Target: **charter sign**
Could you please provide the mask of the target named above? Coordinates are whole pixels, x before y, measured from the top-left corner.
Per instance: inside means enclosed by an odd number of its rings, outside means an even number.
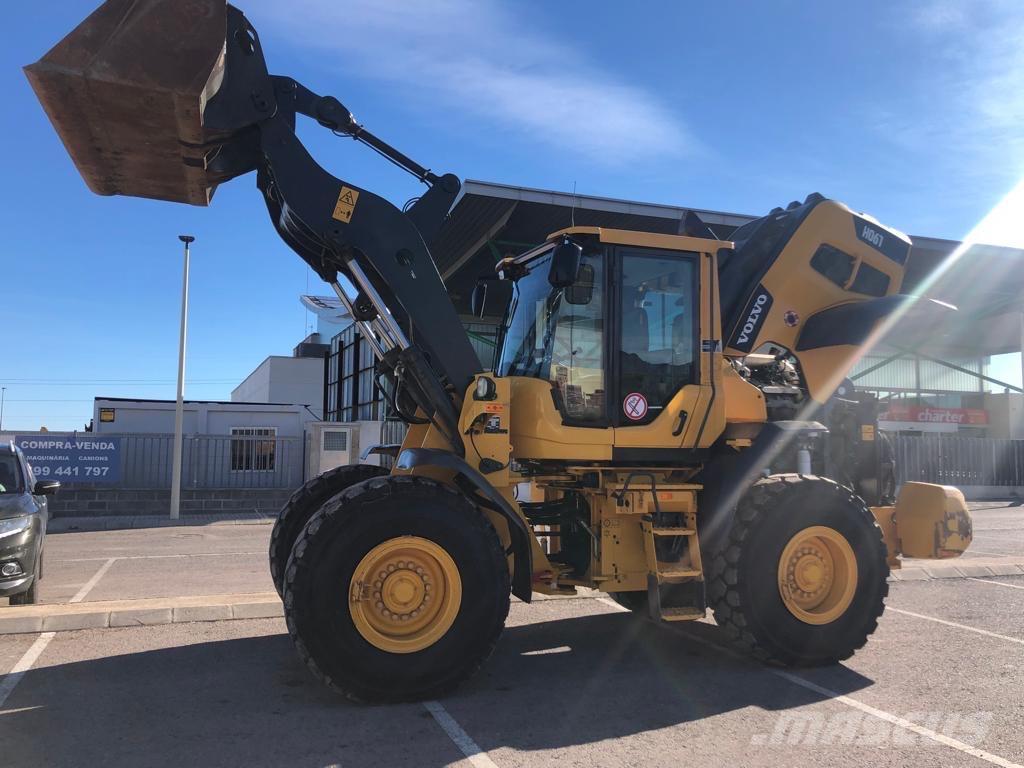
[[[56,479],[66,483],[119,483],[121,472],[121,437],[102,437],[90,434],[58,435],[49,435],[16,436],[15,442],[23,452],[37,479]]]

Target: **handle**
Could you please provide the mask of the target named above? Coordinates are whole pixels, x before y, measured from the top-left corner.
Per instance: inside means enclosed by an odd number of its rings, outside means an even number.
[[[686,421],[688,417],[688,412],[682,409],[679,414],[679,419],[677,427],[673,430],[672,435],[673,437],[677,437],[681,435],[683,431]]]

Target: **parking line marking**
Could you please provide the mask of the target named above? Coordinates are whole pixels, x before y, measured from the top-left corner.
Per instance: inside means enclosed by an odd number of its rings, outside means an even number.
[[[876,708],[827,688],[823,687],[792,673],[783,670],[769,669],[772,673],[795,684],[882,720],[949,747],[1004,768],[1023,768],[1020,765],[1004,758],[945,735],[888,712]]]
[[[990,550],[985,550],[977,549],[972,546],[966,552],[985,555],[1008,556],[1019,556],[1019,553],[1013,552],[997,552]]]
[[[82,602],[87,595],[96,585],[102,577],[119,558],[114,557],[107,560],[98,570],[89,581],[84,584],[81,588],[69,601],[69,603],[77,603]]]
[[[498,768],[488,755],[455,720],[441,703],[435,700],[422,702],[425,708],[475,768]]]
[[[28,670],[33,666],[54,636],[55,632],[43,632],[16,663],[8,674],[4,675],[0,682],[0,710],[4,706],[5,702]]]
[[[195,553],[163,554],[153,555],[130,555],[114,556],[113,559],[122,560],[134,560],[180,558],[238,556],[265,555],[265,551],[251,551],[253,552]],[[104,561],[111,558],[106,557],[93,557],[89,558],[78,558],[56,559],[53,561],[63,563]]]
[[[878,709],[853,698],[816,684],[800,676],[784,670],[764,667],[765,671],[825,697],[828,701],[836,701],[852,708],[949,747],[1004,768],[1024,768],[1020,765],[997,755],[952,738],[945,735],[883,710]],[[747,659],[742,654],[702,638],[696,637],[683,629],[679,632],[696,643],[738,659]],[[598,598],[598,601],[621,612],[631,611],[608,598]],[[1024,642],[1013,638],[1005,638],[1020,642]],[[901,613],[910,613],[905,611],[897,611]]]
[[[1024,639],[1004,635],[958,623],[897,608],[886,606],[886,611],[889,611],[922,619],[948,626],[995,638],[1022,645],[1024,645]]]
[[[571,647],[567,646],[560,646],[556,647],[529,651],[525,651],[520,654],[523,656],[529,656],[553,654],[571,652]]]
[[[984,583],[996,585],[1008,588],[1019,589],[1024,589],[1024,585],[1009,584],[988,579],[973,577],[968,577],[968,580]]]

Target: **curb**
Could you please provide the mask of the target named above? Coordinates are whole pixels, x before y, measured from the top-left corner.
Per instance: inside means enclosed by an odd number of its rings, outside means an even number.
[[[277,618],[283,617],[283,605],[276,592],[263,592],[163,598],[152,598],[8,607],[0,609],[0,635],[164,625],[178,623]],[[909,567],[893,571],[889,580],[906,582],[987,577],[1024,576],[1024,564],[1006,563],[986,565],[969,565],[934,567]],[[551,596],[536,594],[532,599],[537,602],[602,598],[604,594],[593,590],[581,589],[578,595]]]
[[[1001,563],[945,565],[941,566],[911,566],[891,571],[890,578],[895,581],[924,581],[942,579],[986,578],[1024,575],[1024,563],[1007,562]]]
[[[209,525],[268,525],[276,522],[277,514],[249,513],[184,515],[175,521],[166,516],[60,517],[51,519],[47,526],[47,533],[57,533],[135,529]]]
[[[0,608],[0,635],[89,629],[163,625],[177,623],[247,619],[279,618],[283,616],[283,605],[275,592],[164,598],[86,602],[70,604],[53,604]]]

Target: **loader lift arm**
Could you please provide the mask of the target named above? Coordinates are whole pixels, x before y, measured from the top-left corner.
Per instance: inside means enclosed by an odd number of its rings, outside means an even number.
[[[455,175],[433,173],[363,128],[337,98],[319,95],[291,78],[268,75],[257,34],[241,12],[228,5],[224,80],[203,113],[205,127],[221,136],[209,157],[207,172],[219,181],[257,170],[257,185],[264,197],[272,222],[281,238],[336,291],[380,359],[380,371],[447,436],[456,454],[465,454],[457,423],[461,397],[480,366],[425,243],[436,236],[461,186]],[[332,176],[313,159],[295,134],[296,114],[309,117],[338,135],[349,136],[369,147],[429,186],[405,213],[370,191]],[[337,279],[340,273],[359,291],[355,298],[349,298]]]

